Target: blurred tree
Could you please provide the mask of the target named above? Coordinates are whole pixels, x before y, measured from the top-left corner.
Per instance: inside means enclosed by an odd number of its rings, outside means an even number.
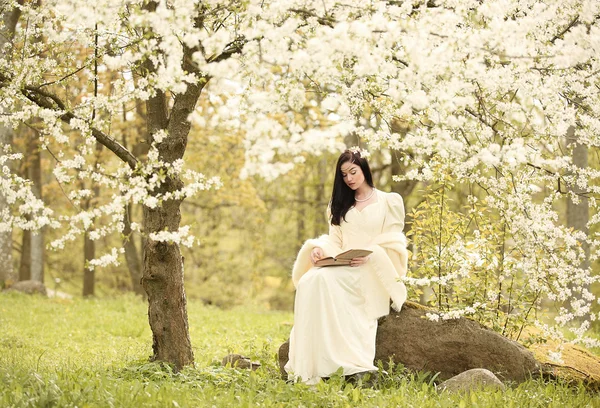
[[[12,229],[0,230],[0,266],[0,287],[3,287],[7,281],[14,281],[17,277],[14,271],[13,265],[12,248]],[[2,18],[0,29],[0,55],[4,54],[4,50],[12,41],[21,10],[17,7],[11,7],[7,4],[2,3],[0,6],[0,11]],[[12,146],[13,129],[7,126],[0,124],[0,150],[7,146]],[[8,212],[8,205],[4,193],[0,190],[0,213]]]
[[[40,143],[38,137],[31,138],[28,144],[27,163],[28,177],[32,182],[32,191],[37,199],[42,200],[42,190],[43,186],[42,175],[42,163]],[[45,250],[44,235],[44,228],[39,229],[31,232],[29,240],[30,240],[30,279],[42,282],[44,281],[44,254]],[[27,253],[23,252],[22,256],[28,257]]]
[[[569,192],[566,211],[567,217],[567,226],[572,228],[576,231],[582,231],[585,235],[585,239],[580,239],[580,243],[585,253],[585,258],[579,267],[587,270],[590,266],[590,244],[588,223],[590,218],[589,215],[589,200],[588,196],[589,192],[584,189],[576,182],[568,186]],[[567,131],[566,142],[567,147],[572,153],[572,164],[580,171],[588,171],[588,146],[580,142],[575,136],[576,129],[574,126],[570,126]]]

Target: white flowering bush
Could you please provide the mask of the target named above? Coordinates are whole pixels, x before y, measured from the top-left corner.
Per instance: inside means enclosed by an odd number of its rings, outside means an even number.
[[[435,320],[468,316],[517,341],[535,325],[546,330],[545,336],[536,336],[540,340],[549,335],[563,339],[564,332],[550,329],[547,321],[552,315],[556,324],[570,327],[576,335],[576,341],[591,344],[585,333],[595,316],[590,310],[597,298],[590,292],[590,285],[598,279],[569,260],[582,261],[585,255],[577,239],[569,239],[567,228],[551,227],[563,231],[559,239],[539,238],[540,231],[532,228],[519,228],[514,224],[523,221],[517,218],[508,218],[489,206],[487,197],[480,192],[470,196],[459,205],[458,189],[449,178],[439,184],[432,184],[424,193],[424,201],[409,213],[414,267],[406,282],[410,284],[414,297],[419,296],[439,311],[429,313],[428,317]],[[559,305],[555,312],[548,313],[548,305]],[[526,247],[525,242],[535,237],[539,241]],[[580,234],[575,234],[577,238],[586,239]],[[536,230],[539,236],[532,236]]]

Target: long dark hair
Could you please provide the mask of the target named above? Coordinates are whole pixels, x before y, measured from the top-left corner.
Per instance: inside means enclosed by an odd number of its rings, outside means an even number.
[[[364,175],[365,180],[368,185],[374,188],[371,171],[367,160],[361,156],[360,152],[354,152],[347,150],[340,155],[337,162],[334,182],[330,204],[331,214],[331,225],[340,225],[342,220],[345,220],[345,215],[355,203],[354,191],[345,184],[341,170],[341,167],[344,163],[349,162],[356,164],[360,167]]]

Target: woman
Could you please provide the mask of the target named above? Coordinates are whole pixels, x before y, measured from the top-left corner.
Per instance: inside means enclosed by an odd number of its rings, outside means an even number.
[[[375,189],[367,160],[358,152],[346,151],[338,158],[330,206],[330,223],[329,234],[305,242],[299,253],[293,268],[292,277],[296,290],[294,326],[290,335],[289,361],[284,368],[293,380],[313,384],[341,369],[344,375],[348,375],[377,370],[374,364],[377,318],[389,313],[390,296],[397,311],[406,299],[406,290],[399,278],[405,275],[407,264],[406,240],[403,234],[404,220],[404,207],[402,197],[395,193],[385,193]],[[352,259],[350,266],[315,267],[314,263],[321,258],[335,255],[350,249],[367,249],[373,251],[369,256]]]

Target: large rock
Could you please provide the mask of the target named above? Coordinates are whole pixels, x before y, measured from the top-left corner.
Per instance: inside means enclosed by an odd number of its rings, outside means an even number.
[[[471,369],[457,375],[441,383],[438,387],[438,391],[459,392],[467,392],[484,388],[488,390],[505,390],[505,386],[490,370],[480,369]]]
[[[6,291],[17,291],[22,292],[28,294],[33,294],[38,293],[47,296],[46,288],[42,282],[31,280],[26,280],[24,281],[20,281],[13,284],[8,288],[7,287]]]
[[[508,339],[486,328],[477,322],[464,318],[442,321],[431,321],[424,316],[429,310],[415,303],[407,302],[400,313],[394,311],[379,321],[376,343],[376,360],[380,360],[385,364],[391,361],[414,371],[425,371],[438,374],[439,380],[445,380],[471,369],[482,368],[490,370],[503,381],[523,382],[532,374],[540,374],[540,366],[530,351],[518,343]],[[287,362],[289,345],[286,341],[279,349],[280,372],[286,377],[283,367]]]
[[[399,313],[394,311],[379,321],[376,346],[376,359],[385,362],[392,361],[396,364],[401,364],[411,370],[439,373],[438,378],[442,381],[474,368],[486,368],[504,381],[522,382],[534,374],[539,374],[540,366],[530,351],[523,346],[492,331],[475,321],[464,318],[436,321],[429,320],[425,315],[430,310],[408,301]]]

